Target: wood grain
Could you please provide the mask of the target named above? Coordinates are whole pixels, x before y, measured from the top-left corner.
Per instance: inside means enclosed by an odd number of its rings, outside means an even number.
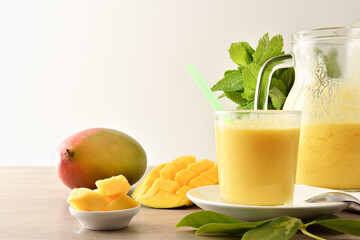
[[[164,210],[142,207],[138,215],[136,215],[128,227],[122,230],[110,231],[93,231],[82,229],[76,219],[69,214],[68,207],[67,198],[71,190],[64,186],[59,180],[53,167],[0,167],[0,239],[4,240],[21,239],[31,239],[38,240],[45,239],[49,240],[54,239],[130,239],[174,239],[178,240],[187,239],[215,240],[220,239],[237,239],[233,237],[219,236],[196,236],[191,228],[175,228],[176,223],[183,217],[192,212],[200,210],[198,207],[194,207],[183,209],[174,209]],[[357,237],[335,233],[322,229],[314,229],[316,233],[328,239],[360,239]],[[338,215],[343,218],[360,219],[360,215],[348,212],[343,212]],[[310,239],[298,233],[293,239]]]

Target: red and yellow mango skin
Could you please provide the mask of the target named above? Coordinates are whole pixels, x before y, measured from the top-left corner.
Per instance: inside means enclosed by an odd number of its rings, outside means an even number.
[[[122,174],[126,177],[131,185],[137,182],[144,174],[147,164],[146,153],[140,144],[133,138],[119,131],[105,128],[91,128],[75,134],[65,139],[59,146],[56,153],[57,173],[64,184],[71,189],[83,187],[92,189],[96,189],[95,182],[100,179],[103,179]]]

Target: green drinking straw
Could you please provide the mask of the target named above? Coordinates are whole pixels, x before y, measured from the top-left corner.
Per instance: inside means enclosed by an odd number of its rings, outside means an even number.
[[[193,64],[189,64],[186,68],[186,69],[198,86],[207,99],[215,110],[218,111],[225,110],[224,108],[218,100],[211,90],[207,85],[201,76],[196,69]]]

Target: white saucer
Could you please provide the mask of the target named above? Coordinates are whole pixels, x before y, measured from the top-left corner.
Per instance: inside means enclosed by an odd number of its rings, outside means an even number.
[[[187,196],[190,200],[203,209],[220,213],[239,219],[249,221],[254,221],[261,220],[283,216],[290,216],[302,219],[311,219],[324,214],[332,214],[337,213],[345,209],[350,204],[341,202],[321,203],[306,203],[305,200],[315,195],[326,192],[335,191],[330,189],[313,187],[305,185],[296,185],[295,188],[294,199],[293,204],[280,206],[258,206],[240,205],[225,203],[221,201],[219,193],[219,185],[212,185],[210,186],[201,187],[188,191]],[[353,194],[354,196],[358,197],[357,195]]]

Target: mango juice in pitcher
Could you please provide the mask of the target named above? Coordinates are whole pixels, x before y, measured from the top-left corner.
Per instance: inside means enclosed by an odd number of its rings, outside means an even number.
[[[266,108],[267,94],[261,93],[269,81],[269,73],[284,67],[295,67],[295,81],[292,89],[284,105],[285,110],[302,110],[302,120],[297,171],[297,183],[321,187],[340,189],[360,189],[360,26],[355,26],[320,29],[300,32],[292,37],[293,50],[291,54],[277,57],[269,60],[263,67],[259,74],[259,85],[255,99],[257,108]]]

